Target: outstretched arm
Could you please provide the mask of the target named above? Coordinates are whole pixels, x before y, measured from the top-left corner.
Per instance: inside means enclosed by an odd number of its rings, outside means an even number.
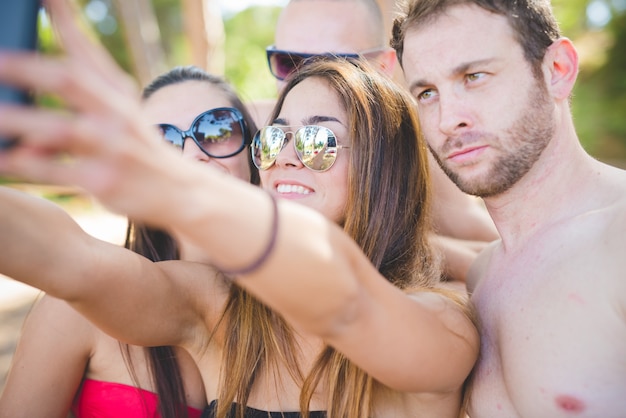
[[[5,108],[0,117],[0,133],[21,135],[22,145],[0,157],[0,168],[28,178],[82,186],[113,209],[150,224],[168,228],[177,235],[203,248],[216,265],[231,271],[250,264],[268,247],[274,218],[271,201],[263,190],[207,167],[183,161],[178,154],[157,139],[140,116],[139,104],[121,88],[110,88],[112,80],[126,78],[117,71],[99,76],[98,63],[104,59],[82,54],[85,40],[77,34],[62,0],[49,0],[69,53],[65,61],[4,55],[0,71],[0,79],[59,95],[73,108],[70,115],[30,109]],[[477,335],[472,323],[449,298],[428,292],[407,296],[381,276],[351,238],[316,211],[282,200],[279,205],[277,238],[268,258],[254,271],[235,280],[299,328],[322,337],[379,380],[395,388],[413,392],[443,392],[457,389],[470,371],[477,354]],[[144,309],[155,296],[163,317],[177,317],[185,330],[193,320],[179,293],[194,291],[181,279],[175,287],[167,272],[121,251],[116,256],[122,261],[98,260],[107,248],[72,234],[72,247],[82,246],[81,255],[91,260],[69,268],[72,277],[95,268],[87,283],[76,282],[59,273],[35,280],[22,270],[13,271],[13,276],[34,286],[47,288],[97,317],[110,327],[128,320],[128,309],[124,315],[99,299],[119,295],[107,288],[99,269],[107,266],[107,276],[148,277],[155,288],[146,289],[138,280],[130,280],[119,302],[128,307],[137,302]],[[29,213],[22,213],[21,223],[11,235],[28,228]],[[45,242],[35,231],[28,231],[39,248]],[[172,292],[172,305],[159,303],[166,292]],[[59,257],[44,257],[49,264]],[[74,226],[66,225],[59,229],[75,230]]]
[[[464,287],[468,280],[470,268],[477,259],[482,250],[488,246],[490,242],[464,240],[436,234],[432,234],[429,241],[432,246],[441,254],[443,260],[444,274],[447,280]]]
[[[114,336],[139,345],[180,345],[188,336],[184,334],[195,326],[204,326],[199,306],[195,302],[194,292],[177,285],[179,280],[188,281],[188,277],[205,276],[209,267],[200,264],[179,262],[155,263],[129,250],[97,239],[84,232],[63,209],[44,199],[36,197],[5,187],[0,187],[0,248],[0,270],[3,274],[44,290],[52,295],[66,300],[95,323]],[[189,282],[191,288],[195,282],[204,289],[203,281]],[[174,275],[171,265],[178,265]]]
[[[348,355],[352,360],[386,384],[407,391],[446,391],[458,386],[469,372],[476,355],[476,335],[471,323],[451,301],[441,296],[425,293],[408,297],[381,276],[354,242],[334,224],[315,211],[294,203],[280,201],[276,242],[265,263],[257,270],[236,281],[301,329],[318,335]],[[176,262],[155,264],[127,250],[95,239],[84,233],[64,211],[48,202],[10,189],[0,189],[0,211],[4,214],[0,227],[7,251],[0,253],[0,265],[4,273],[67,300],[113,336],[138,344],[179,344],[180,340],[160,341],[163,336],[191,339],[188,331],[182,338],[179,333],[199,328],[193,326],[194,312],[187,304],[217,293],[200,284],[211,282],[204,266],[177,274],[165,267]],[[119,175],[125,184],[107,189],[108,201],[128,206],[135,218],[143,218],[164,226],[169,225],[180,235],[203,247],[217,264],[227,269],[235,269],[251,263],[266,247],[274,223],[272,206],[266,193],[255,187],[199,165],[182,164],[171,174],[170,168],[183,160],[176,154],[163,153],[157,160],[143,157],[159,153],[128,151],[121,146],[118,153],[98,162],[108,171],[116,166],[120,173],[143,168],[150,176]],[[64,169],[50,171],[52,176],[66,174]],[[78,166],[73,178],[84,179]],[[162,185],[157,191],[149,187],[153,182]],[[162,145],[157,141],[148,141],[156,149]]]

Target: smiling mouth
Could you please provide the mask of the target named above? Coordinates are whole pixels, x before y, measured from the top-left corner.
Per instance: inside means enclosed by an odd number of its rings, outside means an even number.
[[[311,193],[311,190],[300,185],[279,184],[276,188],[276,189],[279,194],[292,194],[307,195]]]

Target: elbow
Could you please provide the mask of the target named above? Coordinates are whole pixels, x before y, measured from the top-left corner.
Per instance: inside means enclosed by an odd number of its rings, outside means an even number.
[[[334,340],[339,336],[343,334],[361,317],[364,301],[364,291],[356,279],[352,280],[346,279],[353,276],[343,276],[345,280],[342,280],[330,289],[320,293],[317,303],[318,308],[307,312],[303,312],[302,320],[299,321],[305,330],[315,335],[328,342]]]

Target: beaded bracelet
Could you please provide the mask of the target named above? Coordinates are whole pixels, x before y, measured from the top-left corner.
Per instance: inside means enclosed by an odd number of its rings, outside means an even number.
[[[269,196],[272,203],[272,225],[270,238],[262,254],[253,262],[244,268],[233,270],[227,270],[220,268],[219,269],[224,275],[231,276],[236,276],[248,274],[256,270],[266,261],[273,249],[277,238],[278,224],[278,211],[277,202],[274,196],[268,193]]]

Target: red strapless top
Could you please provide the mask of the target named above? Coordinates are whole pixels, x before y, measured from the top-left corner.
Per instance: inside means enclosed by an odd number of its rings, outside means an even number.
[[[86,379],[83,383],[80,391],[76,398],[72,407],[72,411],[77,418],[152,418],[159,417],[158,410],[158,396],[152,392],[124,384]],[[193,418],[201,418],[202,411],[188,406],[188,417]]]

